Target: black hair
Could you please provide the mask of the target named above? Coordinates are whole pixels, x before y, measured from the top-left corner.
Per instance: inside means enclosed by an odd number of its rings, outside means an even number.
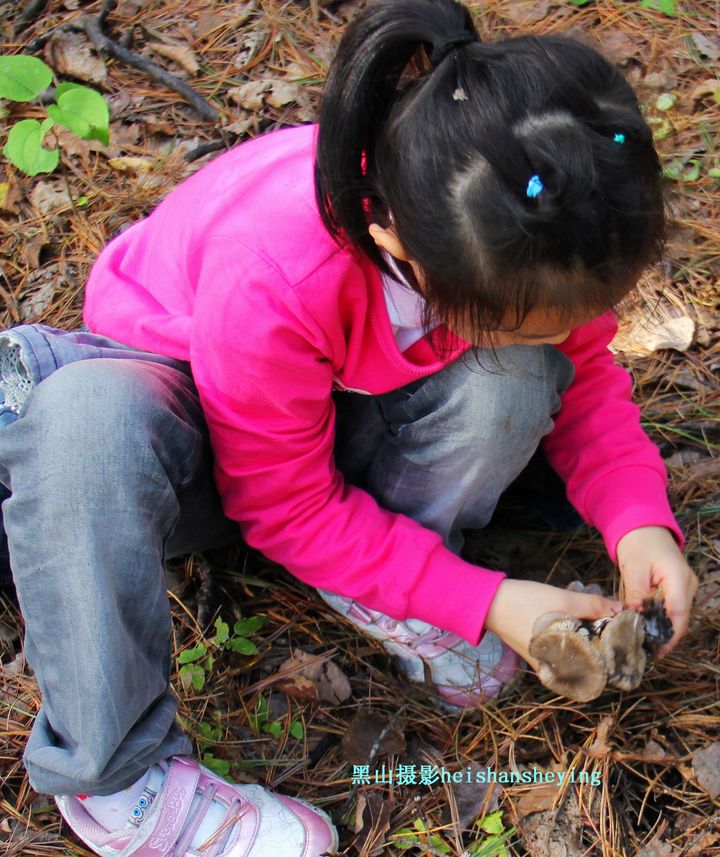
[[[468,9],[453,0],[385,0],[368,5],[347,28],[329,71],[320,110],[315,179],[317,202],[325,226],[338,243],[351,243],[384,272],[393,275],[367,229],[371,221],[391,227],[422,272],[422,284],[413,282],[427,300],[428,309],[450,328],[460,320],[479,344],[486,331],[499,329],[510,318],[519,326],[534,307],[558,311],[563,318],[599,313],[617,304],[634,286],[641,270],[659,257],[665,233],[660,167],[651,136],[632,89],[619,72],[591,46],[563,36],[524,36],[491,43],[480,42]],[[543,185],[535,196],[530,182]],[[412,279],[408,265],[401,270]]]

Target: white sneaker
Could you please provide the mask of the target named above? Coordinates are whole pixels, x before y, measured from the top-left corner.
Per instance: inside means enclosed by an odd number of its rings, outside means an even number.
[[[365,607],[353,600],[324,590],[317,590],[322,599],[332,608],[343,615],[362,633],[381,642],[406,677],[415,683],[424,683],[426,664],[438,695],[438,701],[447,708],[456,709],[478,707],[497,695],[503,686],[519,673],[521,662],[519,656],[491,632],[486,632],[476,647],[457,635],[440,629],[420,620],[410,619],[400,622],[380,612]]]
[[[102,857],[236,857],[314,857],[337,849],[338,839],[336,831],[326,813],[301,800],[272,793],[258,785],[233,785],[222,779],[190,758],[178,756],[160,764],[166,768],[164,779],[156,797],[129,827],[108,832],[88,813],[79,797],[71,795],[56,796],[55,800],[64,819],[77,836],[93,851]],[[202,843],[191,846],[208,811],[214,805],[223,809],[222,820]]]

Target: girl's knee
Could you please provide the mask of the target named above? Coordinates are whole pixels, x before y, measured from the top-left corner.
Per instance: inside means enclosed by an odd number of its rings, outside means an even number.
[[[431,414],[456,431],[466,430],[471,437],[495,437],[503,435],[550,430],[549,418],[560,408],[560,398],[570,384],[574,374],[573,364],[565,355],[551,346],[512,346],[496,352],[481,351],[476,355],[467,354],[430,379],[421,389],[406,402],[406,407],[420,405],[422,412],[417,414],[422,420]]]
[[[32,391],[24,416],[34,420],[43,420],[55,429],[65,426],[76,436],[86,433],[95,436],[106,428],[117,430],[129,422],[136,426],[163,412],[168,401],[168,390],[161,373],[171,371],[165,367],[145,362],[107,359],[87,359],[64,365],[47,377]]]

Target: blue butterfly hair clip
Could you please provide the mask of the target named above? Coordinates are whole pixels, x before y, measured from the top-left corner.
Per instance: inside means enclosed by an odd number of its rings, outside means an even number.
[[[535,198],[541,193],[544,188],[544,186],[538,174],[534,174],[529,180],[526,191],[527,198]]]

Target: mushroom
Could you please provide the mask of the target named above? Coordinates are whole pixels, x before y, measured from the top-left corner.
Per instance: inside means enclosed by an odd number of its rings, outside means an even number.
[[[552,691],[577,701],[583,702],[591,700],[600,695],[607,682],[607,669],[601,653],[592,642],[588,630],[579,619],[563,612],[551,612],[538,618],[533,625],[529,654],[539,662],[538,676],[542,684]]]

